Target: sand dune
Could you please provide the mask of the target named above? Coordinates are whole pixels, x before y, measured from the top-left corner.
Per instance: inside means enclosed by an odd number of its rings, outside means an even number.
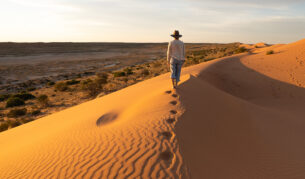
[[[305,102],[305,79],[304,75],[305,47],[305,40],[293,44],[261,48],[259,52],[238,55],[216,60],[183,69],[182,83],[176,91],[171,90],[167,74],[145,81],[108,95],[54,114],[4,132],[0,134],[0,178],[304,178],[305,144],[303,140],[305,136],[304,106]],[[266,55],[265,51],[272,47],[276,52],[272,55]]]
[[[274,55],[267,55],[263,52],[257,54],[243,55],[223,59],[207,64],[202,64],[187,70],[194,75],[182,85],[178,91],[181,97],[181,102],[184,106],[185,112],[180,118],[176,128],[179,143],[186,162],[190,169],[190,174],[194,178],[305,178],[304,164],[305,156],[303,140],[305,136],[304,130],[305,126],[304,116],[305,92],[304,87],[305,83],[304,73],[305,69],[302,64],[305,59],[305,40],[292,44],[279,47]]]

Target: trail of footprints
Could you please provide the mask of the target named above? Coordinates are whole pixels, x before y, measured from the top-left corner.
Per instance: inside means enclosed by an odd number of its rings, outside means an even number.
[[[166,161],[166,162],[171,161],[174,156],[174,155],[171,151],[167,150],[165,151],[160,153],[160,159]],[[175,116],[172,116],[178,113],[177,112],[177,111],[173,109],[168,112],[172,115],[166,119],[166,122],[170,124],[172,124],[176,121]],[[167,140],[171,140],[172,134],[172,133],[168,131],[165,131],[160,134]],[[177,98],[178,96],[178,95],[174,93],[172,95],[172,91],[169,90],[169,91],[164,92],[170,95],[171,93],[173,98]],[[177,101],[175,100],[170,101],[171,106],[172,105],[175,106],[177,105]]]

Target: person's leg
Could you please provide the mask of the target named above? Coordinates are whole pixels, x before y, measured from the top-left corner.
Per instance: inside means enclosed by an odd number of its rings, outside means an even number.
[[[175,64],[176,73],[175,74],[176,78],[175,79],[175,87],[177,87],[177,84],[179,80],[179,69],[178,71],[179,67],[179,63],[177,61]]]
[[[170,65],[171,76],[173,87],[174,89],[175,87],[176,73],[177,68],[176,70],[176,64],[173,62],[171,62]]]
[[[176,75],[176,85],[178,85],[178,83],[180,80],[181,71],[183,63],[183,61],[182,61],[178,63],[177,62]]]

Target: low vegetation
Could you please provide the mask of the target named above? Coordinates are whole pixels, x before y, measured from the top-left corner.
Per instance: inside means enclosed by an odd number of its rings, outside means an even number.
[[[34,116],[41,114],[41,110],[37,109],[38,110],[33,110],[30,114]]]
[[[26,115],[27,111],[27,109],[25,108],[21,108],[23,109],[14,109],[10,110],[8,114],[6,115],[10,118],[15,118]]]
[[[59,82],[54,85],[55,90],[62,92],[67,91],[68,91],[69,87],[68,87],[67,83],[63,82]]]
[[[0,119],[0,132],[16,126],[23,124],[52,113],[89,100],[96,97],[100,97],[147,79],[169,72],[166,59],[163,57],[149,62],[116,69],[114,71],[92,72],[85,72],[86,76],[76,76],[69,79],[69,76],[64,80],[56,82],[50,81],[46,82],[40,87],[34,88],[26,92],[22,92],[13,94],[4,94],[0,95],[0,108],[1,112]],[[239,44],[209,44],[205,45],[199,44],[194,44],[187,46],[186,62],[185,62],[184,67],[235,54],[245,52],[245,49],[239,49]]]
[[[68,85],[73,85],[81,83],[80,82],[80,81],[73,79],[74,80],[66,81],[67,86]]]
[[[9,127],[8,123],[6,122],[1,122],[0,125],[0,132],[7,130]]]
[[[126,76],[126,73],[123,71],[118,71],[113,73],[114,77],[119,77]]]
[[[248,50],[244,47],[240,47],[236,49],[235,52],[236,54],[241,53],[247,52]]]
[[[16,97],[21,99],[25,101],[28,100],[33,99],[36,97],[30,93],[22,92],[23,93],[18,93],[13,95],[13,97]]]
[[[14,107],[17,106],[21,106],[25,104],[24,100],[20,99],[22,98],[16,97],[11,97],[7,100],[6,104],[6,108]]]
[[[0,95],[0,102],[7,100],[11,95],[7,94],[4,94]]]
[[[38,103],[43,107],[47,107],[49,104],[49,99],[47,95],[44,94],[40,95],[37,99]]]

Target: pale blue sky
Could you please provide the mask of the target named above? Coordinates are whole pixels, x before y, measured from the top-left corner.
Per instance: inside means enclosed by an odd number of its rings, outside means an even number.
[[[305,38],[305,0],[50,0],[49,0],[1,0],[0,5],[0,19],[1,25],[0,32],[0,41],[10,41],[25,42],[42,41],[46,42],[55,41],[92,42],[165,42],[171,39],[169,35],[177,28],[184,35],[182,40],[186,42],[236,42],[253,43],[263,41],[269,43],[288,43]]]

